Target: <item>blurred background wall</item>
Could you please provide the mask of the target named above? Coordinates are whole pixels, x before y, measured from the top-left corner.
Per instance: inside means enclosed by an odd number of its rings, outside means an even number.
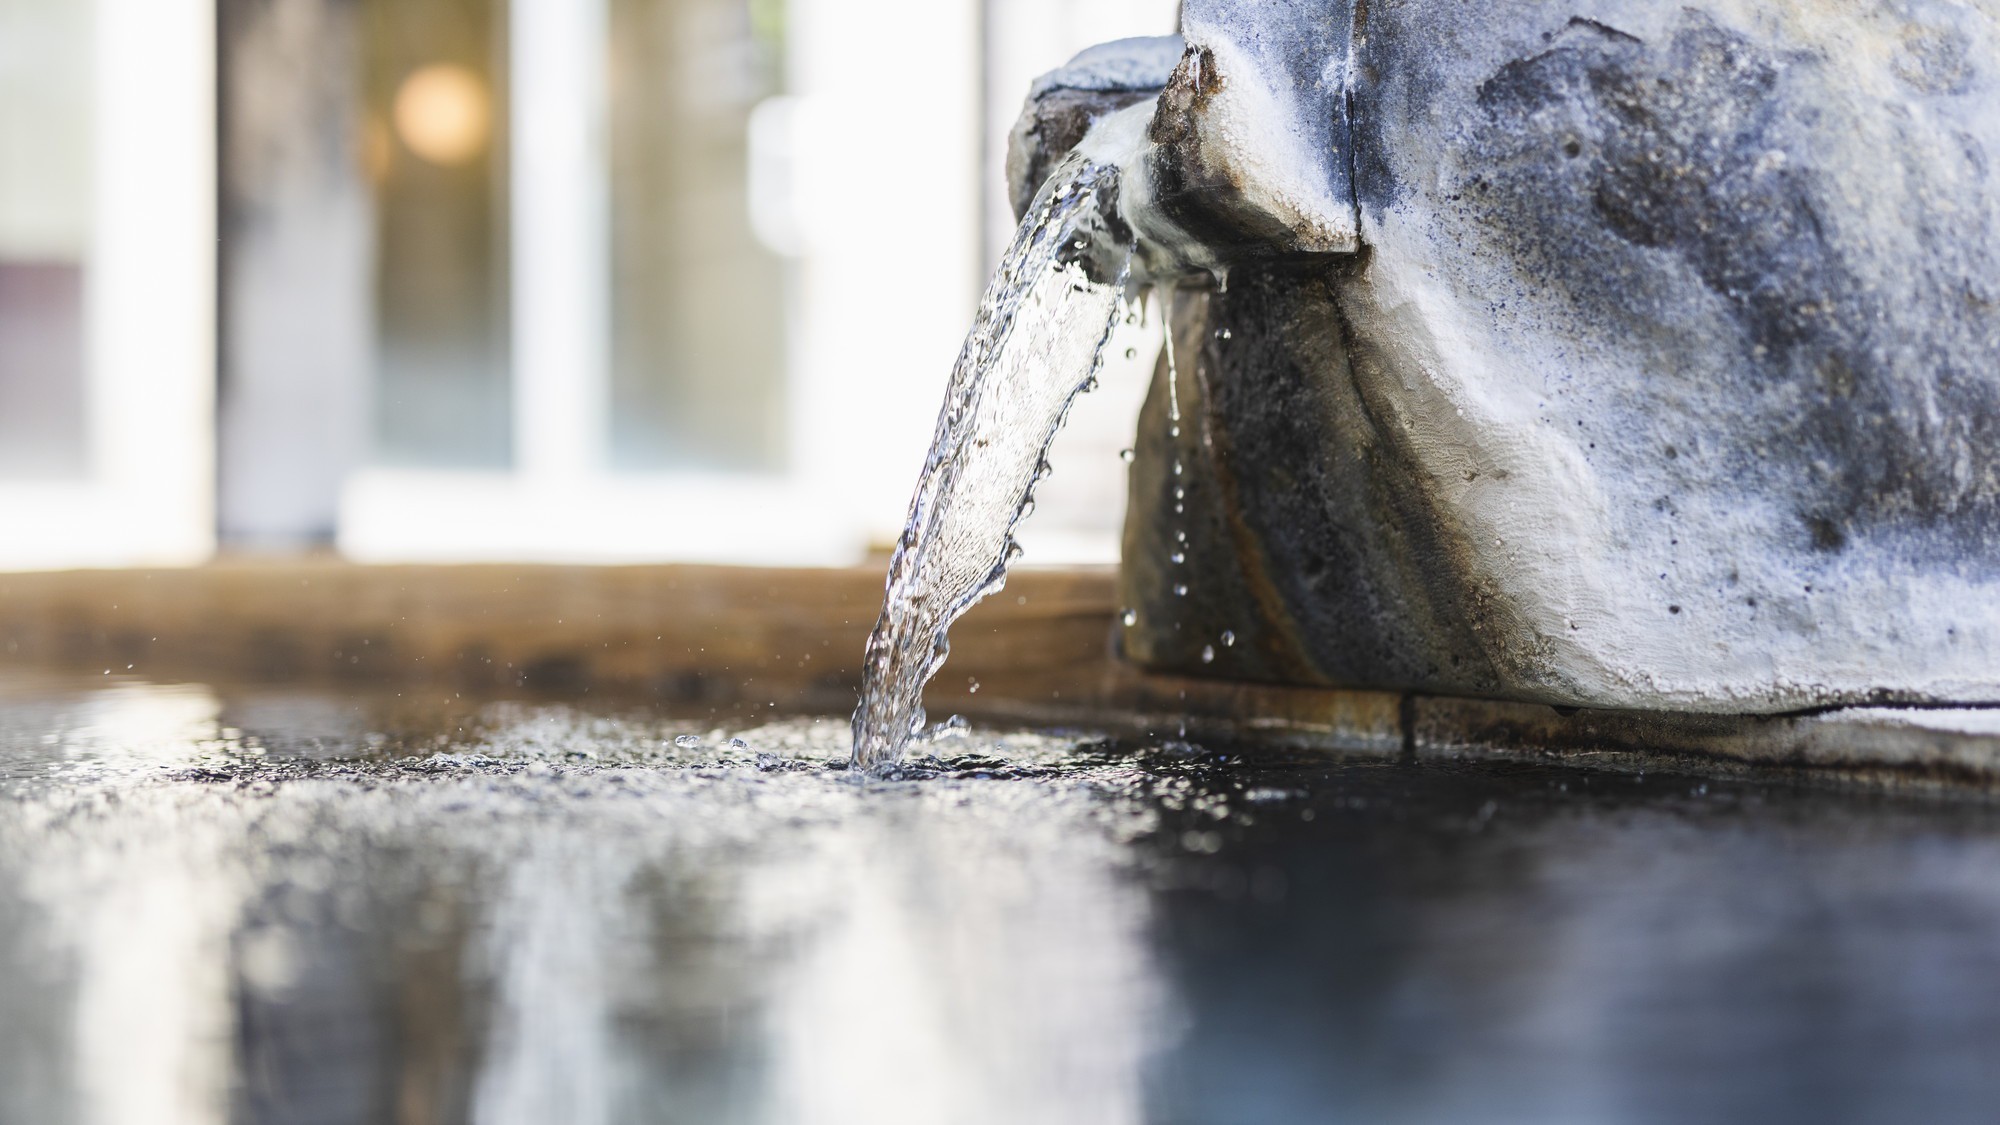
[[[0,0],[0,567],[195,562],[212,554],[337,550],[359,560],[701,560],[752,563],[851,563],[894,540],[964,328],[1012,226],[1001,187],[1005,137],[1030,80],[1094,41],[1172,30],[1174,0]],[[1110,561],[1124,501],[1121,460],[1158,341],[1135,329],[1114,345],[1102,389],[1079,407],[1025,536],[1030,562]]]
[[[206,0],[0,0],[0,565],[22,567],[192,562],[206,557],[215,546],[214,459],[217,159],[214,18]]]

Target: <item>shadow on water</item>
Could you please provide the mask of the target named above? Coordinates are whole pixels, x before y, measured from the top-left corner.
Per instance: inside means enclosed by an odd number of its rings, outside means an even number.
[[[1893,798],[1667,776],[1295,756],[976,728],[907,762],[900,780],[849,773],[846,718],[793,717],[742,730],[553,704],[384,698],[0,678],[0,1120],[42,1122],[1063,1122],[1976,1120],[2000,1098],[2000,812],[1984,801]]]

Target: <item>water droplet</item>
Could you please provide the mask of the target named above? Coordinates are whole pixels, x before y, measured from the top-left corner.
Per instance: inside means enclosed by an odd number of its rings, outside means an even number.
[[[1216,330],[1215,337],[1220,340],[1227,340],[1231,338],[1232,334],[1230,329],[1226,326]]]
[[[1120,451],[1119,456],[1122,461],[1128,464],[1134,462],[1136,454],[1133,449],[1127,448]]]
[[[978,692],[981,686],[977,680],[968,678],[968,692],[974,694]]]
[[[1125,627],[1132,627],[1136,625],[1137,619],[1137,614],[1133,609],[1127,608],[1122,613],[1122,621]]]
[[[739,750],[748,749],[749,744],[741,738],[730,738],[727,744],[729,748]]]
[[[1136,358],[1137,352],[1136,347],[1128,347],[1125,351],[1124,355],[1127,360],[1132,360]]]
[[[1181,430],[1177,424],[1170,427],[1170,437],[1175,438],[1179,438]]]
[[[674,745],[681,748],[692,748],[700,745],[702,741],[699,736],[691,734],[684,734],[675,737],[673,741]]]
[[[1081,386],[1081,390],[1086,393],[1095,391],[1099,388],[1100,384],[1098,377],[1093,374],[1085,380]]]
[[[1176,549],[1170,556],[1172,562],[1177,565],[1184,564],[1186,560],[1186,554],[1182,551]]]
[[[1176,584],[1173,589],[1175,596],[1180,597],[1186,597],[1189,591],[1189,587],[1184,584]]]
[[[1177,542],[1184,543],[1187,541],[1187,535],[1185,530],[1177,529],[1174,534]]]
[[[1178,486],[1174,490],[1174,497],[1176,501],[1185,500],[1185,488]]]
[[[1213,645],[1205,645],[1202,650],[1201,655],[1202,662],[1205,664],[1213,663],[1216,654]]]
[[[1173,464],[1173,475],[1178,476],[1183,475],[1183,464],[1177,458]]]
[[[1221,640],[1225,647],[1233,647],[1236,642],[1236,636],[1233,631],[1225,630],[1221,635]]]

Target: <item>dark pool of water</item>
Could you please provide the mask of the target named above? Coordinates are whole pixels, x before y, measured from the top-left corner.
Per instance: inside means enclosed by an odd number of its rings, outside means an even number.
[[[2000,807],[1975,799],[1924,799],[1573,770],[1290,756],[977,729],[897,778],[858,782],[843,769],[846,718],[788,718],[750,727],[557,705],[0,676],[0,1122],[1314,1122],[1991,1121],[2000,1105]]]

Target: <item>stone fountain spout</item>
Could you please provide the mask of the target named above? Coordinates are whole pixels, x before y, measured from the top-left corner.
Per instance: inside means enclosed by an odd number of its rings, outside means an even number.
[[[1344,70],[1348,22],[1296,4],[1187,4],[1182,35],[1120,41],[1094,48],[1036,83],[1012,138],[1009,191],[1019,213],[1058,156],[1081,141],[1096,120],[1141,100],[1153,102],[1144,150],[1126,171],[1123,204],[1157,273],[1226,272],[1235,261],[1350,254],[1359,247],[1358,216],[1346,154],[1350,144]]]
[[[1753,715],[1848,704],[2000,704],[2000,149],[2000,17],[1988,4],[1943,0],[1881,8],[1826,2],[1583,0],[1556,8],[1535,1],[1187,0],[1181,37],[1107,45],[1038,83],[1015,135],[1015,198],[1101,114],[1151,99],[1146,145],[1125,174],[1121,202],[1153,276],[1203,270],[1226,284],[1179,288],[1171,310],[1177,365],[1162,363],[1140,428],[1125,541],[1123,652],[1145,668],[1242,679],[1505,698],[1570,706]]]

